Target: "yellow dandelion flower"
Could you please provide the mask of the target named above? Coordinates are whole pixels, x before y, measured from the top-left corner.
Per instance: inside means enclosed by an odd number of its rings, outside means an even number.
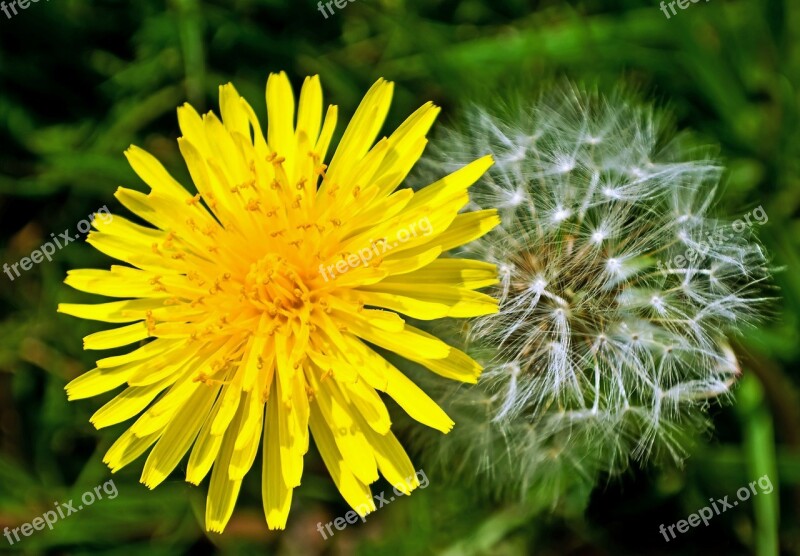
[[[411,115],[394,133],[374,143],[390,106],[393,84],[380,79],[365,95],[328,166],[324,162],[338,117],[335,105],[324,116],[319,77],[305,79],[297,110],[289,81],[284,73],[270,75],[266,89],[268,126],[265,138],[254,111],[230,84],[220,87],[221,120],[212,112],[201,117],[189,104],[178,109],[179,147],[198,193],[192,196],[152,155],[134,146],[125,152],[132,168],[151,189],[147,194],[120,187],[115,195],[126,208],[155,227],[143,226],[119,216],[95,220],[88,242],[104,253],[129,265],[69,271],[65,283],[78,290],[123,299],[101,304],[61,304],[58,311],[78,317],[125,325],[86,336],[84,349],[97,350],[140,344],[128,353],[98,360],[95,368],[66,385],[69,400],[91,397],[125,385],[124,389],[90,418],[98,429],[141,415],[107,452],[104,460],[114,472],[150,450],[140,481],[152,489],[165,480],[189,451],[186,480],[197,485],[211,472],[205,518],[207,530],[221,532],[231,517],[243,478],[253,464],[260,443],[263,450],[262,495],[268,527],[284,529],[294,488],[299,485],[311,435],[343,498],[362,516],[375,508],[369,486],[380,474],[406,492],[418,486],[413,465],[392,432],[388,411],[377,391],[384,392],[417,421],[446,433],[454,423],[420,388],[374,350],[374,346],[390,350],[447,378],[474,383],[482,369],[464,353],[406,323],[399,313],[417,319],[481,316],[497,311],[496,300],[474,290],[497,282],[494,265],[465,259],[439,258],[443,252],[482,236],[499,222],[494,210],[458,214],[468,201],[467,190],[493,163],[487,155],[422,190],[397,189],[421,154],[439,108],[428,102]]]

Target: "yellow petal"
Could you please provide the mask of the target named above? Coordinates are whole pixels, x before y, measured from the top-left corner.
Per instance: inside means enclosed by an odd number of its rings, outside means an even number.
[[[205,516],[206,530],[213,532],[222,532],[230,519],[232,515],[241,485],[241,480],[231,480],[228,472],[238,430],[244,413],[240,404],[240,409],[234,419],[231,429],[225,434],[214,464],[208,491]]]
[[[254,390],[246,395],[244,415],[234,448],[229,468],[229,478],[233,480],[243,479],[253,464],[261,439],[264,420],[264,402],[261,397],[261,393]]]
[[[347,326],[353,333],[370,342],[412,360],[419,358],[440,359],[447,357],[451,348],[445,343],[437,338],[422,332],[406,324],[403,331],[390,334],[385,334],[359,320],[353,319],[346,322]]]
[[[69,400],[76,400],[91,397],[111,390],[125,383],[135,370],[135,366],[130,365],[108,368],[96,368],[77,377],[65,386]]]
[[[282,469],[282,459],[280,453],[280,441],[278,427],[279,414],[283,411],[279,407],[279,397],[275,388],[272,388],[267,405],[267,415],[264,429],[263,448],[262,485],[262,500],[267,523],[270,529],[284,529],[286,524],[291,503],[293,489],[288,487],[284,481]]]
[[[468,164],[456,171],[417,192],[414,198],[407,208],[411,210],[421,205],[442,203],[460,194],[478,180],[494,162],[491,156],[487,155]]]
[[[266,94],[268,118],[268,129],[267,142],[272,150],[284,157],[294,154],[294,147],[295,143],[294,128],[295,107],[293,93],[291,85],[284,71],[277,74],[270,74],[267,83]]]
[[[170,384],[166,381],[143,387],[129,387],[93,414],[89,421],[98,429],[119,423],[132,417],[140,412],[165,388]]]
[[[302,87],[299,101],[297,123],[297,134],[305,133],[311,142],[315,142],[318,138],[322,121],[322,91],[319,78],[317,75],[310,77],[306,77]]]
[[[394,435],[390,431],[382,435],[367,428],[366,432],[367,438],[373,448],[381,474],[398,490],[407,495],[415,488],[420,485],[416,478],[414,468],[408,456]]]
[[[210,470],[222,444],[223,435],[211,435],[211,426],[220,408],[221,402],[221,396],[219,396],[204,423],[193,446],[187,466],[186,477],[187,482],[197,485],[203,480]]]
[[[223,393],[218,404],[217,413],[212,423],[210,430],[210,434],[217,436],[221,436],[229,427],[239,407],[240,402],[242,398],[242,392],[239,383],[234,380],[233,384],[227,386],[223,388]]]
[[[300,484],[302,472],[302,452],[299,445],[300,436],[297,430],[297,421],[295,417],[289,414],[293,404],[291,399],[293,374],[278,374],[272,387],[277,393],[277,429],[280,448],[280,455],[281,461],[280,468],[283,475],[283,481],[286,486],[292,488]],[[281,357],[276,352],[276,358],[281,362]],[[280,345],[280,341],[276,341],[276,346]]]
[[[173,471],[188,450],[198,433],[217,395],[218,388],[212,389],[203,385],[195,386],[194,393],[183,403],[181,408],[170,421],[158,442],[149,455],[144,466],[140,481],[152,490],[159,484]]]
[[[225,127],[232,133],[238,133],[244,135],[249,135],[249,124],[248,115],[241,101],[242,99],[235,88],[230,82],[219,87],[219,97],[220,111]]]
[[[463,352],[451,346],[448,356],[444,358],[429,358],[421,357],[415,354],[408,358],[413,361],[417,362],[434,372],[447,378],[473,384],[476,383],[482,369],[480,365]],[[436,339],[435,337],[420,330],[409,327],[422,336],[432,339]]]
[[[62,303],[58,305],[58,312],[86,319],[114,323],[120,323],[131,322],[144,319],[146,311],[158,308],[163,306],[164,299],[151,299],[145,298],[98,304],[76,304]]]
[[[156,158],[146,151],[132,144],[124,153],[134,171],[152,189],[177,198],[182,200],[190,196],[187,190],[176,181]]]
[[[497,270],[496,265],[480,261],[465,259],[446,258],[435,260],[424,266],[404,274],[388,276],[381,284],[403,283],[428,284],[444,284],[472,289],[476,289],[498,284]]]
[[[360,415],[367,424],[375,431],[380,434],[384,434],[388,433],[391,426],[391,420],[387,408],[375,390],[363,381],[360,381],[353,384],[348,384],[345,388],[349,398],[352,403],[358,411],[352,413],[355,415]]]
[[[111,270],[79,269],[69,271],[64,283],[80,291],[111,297],[159,298],[163,300],[168,291],[174,293],[184,293],[188,296],[195,297],[203,292],[190,283],[185,276],[175,275],[165,275],[118,265],[112,265]]]
[[[320,190],[320,194],[327,192],[327,184],[331,183],[345,186],[344,180],[350,173],[354,165],[364,157],[373,143],[384,121],[390,105],[393,91],[393,83],[379,79],[365,95],[346,129],[331,161],[325,183]]]
[[[180,346],[181,342],[175,340],[165,339],[156,339],[126,354],[104,358],[97,361],[98,368],[109,368],[119,366],[138,361],[146,360],[154,357],[158,357],[167,352]]]
[[[336,446],[343,459],[343,463],[363,484],[369,484],[378,479],[378,469],[371,448],[367,442],[363,432],[357,425],[353,416],[355,412],[340,391],[339,386],[329,379],[319,380],[309,377],[315,392],[319,392],[315,399],[322,414],[333,430],[345,432],[334,435]]]
[[[309,423],[316,446],[338,489],[347,503],[362,517],[376,510],[369,486],[360,481],[343,463],[343,459],[336,445],[334,435],[331,431],[330,426],[323,416],[317,403],[312,403]]]
[[[383,183],[380,195],[384,195],[394,190],[406,177],[411,169],[419,159],[427,143],[425,137],[440,112],[440,108],[429,102],[422,106],[410,116],[406,120],[388,139],[389,150],[375,176],[376,180],[385,175],[393,175],[392,179]]]
[[[445,317],[464,318],[492,314],[498,311],[497,300],[490,296],[464,288],[435,284],[426,284],[422,287],[414,282],[403,283],[383,281],[377,284],[360,288],[358,292],[364,292],[360,297],[365,304],[387,308],[423,320],[428,320]]]
[[[150,337],[145,322],[138,322],[133,324],[117,328],[94,333],[84,337],[84,349],[91,350],[111,349],[127,345]]]
[[[349,353],[353,365],[361,371],[361,375],[367,382],[372,387],[385,392],[396,401],[409,416],[423,424],[446,433],[452,429],[454,423],[444,411],[423,391],[414,383],[383,357],[376,353],[356,338],[350,337],[348,341],[352,349]]]
[[[314,152],[319,156],[320,160],[324,160],[332,138],[336,125],[338,113],[338,108],[334,105],[330,105],[327,110],[323,126],[316,144],[314,147]]]
[[[443,252],[468,243],[486,234],[501,222],[496,209],[490,209],[460,214],[456,217],[446,231],[434,237],[429,241],[413,248],[408,251],[400,251],[393,253],[391,257],[409,256],[414,255],[436,246],[440,247]]]
[[[161,431],[157,432],[145,437],[141,437],[137,436],[129,429],[120,436],[109,449],[103,458],[103,462],[107,464],[112,472],[116,472],[139,457],[154,443],[160,438]]]

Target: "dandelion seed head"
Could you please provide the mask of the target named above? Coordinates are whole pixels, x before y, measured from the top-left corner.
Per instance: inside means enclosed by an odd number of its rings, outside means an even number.
[[[521,101],[506,111],[474,110],[467,126],[452,130],[433,151],[434,165],[456,165],[487,151],[497,157],[524,144],[526,155],[491,169],[473,189],[476,209],[498,207],[503,225],[463,251],[475,258],[496,263],[504,276],[494,292],[500,299],[499,314],[476,318],[469,327],[470,350],[487,365],[477,390],[491,401],[493,420],[502,430],[503,444],[518,464],[516,478],[522,485],[537,481],[532,476],[549,470],[560,477],[567,468],[586,476],[624,468],[630,460],[665,454],[679,461],[684,455],[689,431],[702,427],[707,400],[727,395],[740,370],[725,338],[759,318],[764,304],[759,287],[768,277],[764,252],[750,233],[732,234],[728,222],[715,218],[713,202],[722,169],[716,161],[686,150],[656,111],[635,101],[623,91],[608,98],[567,85],[527,106]],[[526,202],[512,205],[503,200],[523,190]],[[541,462],[544,455],[564,465],[557,471]],[[716,232],[728,226],[725,238]]]

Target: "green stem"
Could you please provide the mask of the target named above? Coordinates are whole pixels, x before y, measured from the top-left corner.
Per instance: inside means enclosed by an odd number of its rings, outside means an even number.
[[[762,386],[753,375],[747,374],[742,381],[738,394],[737,408],[742,422],[745,452],[750,480],[755,480],[766,476],[774,487],[771,493],[752,498],[755,518],[755,542],[757,556],[776,556],[779,552],[778,530],[779,518],[779,480],[776,462],[773,423],[769,409],[766,404]]]

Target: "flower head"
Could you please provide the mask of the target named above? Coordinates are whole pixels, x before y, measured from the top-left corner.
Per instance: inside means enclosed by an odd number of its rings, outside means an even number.
[[[468,159],[476,152],[490,152],[497,162],[472,190],[476,205],[498,207],[503,225],[464,251],[498,265],[500,282],[493,290],[500,299],[499,314],[475,319],[471,326],[469,353],[487,364],[477,392],[443,404],[455,414],[487,414],[478,435],[462,426],[458,437],[439,442],[443,450],[475,454],[478,470],[490,471],[504,460],[513,471],[504,478],[524,487],[569,475],[593,478],[598,471],[616,471],[632,457],[643,458],[662,450],[679,460],[683,455],[681,438],[693,422],[700,422],[709,399],[727,394],[740,370],[725,338],[759,316],[758,285],[768,276],[764,253],[749,231],[712,216],[714,194],[722,168],[706,156],[697,157],[672,135],[651,108],[640,106],[623,93],[607,98],[566,85],[531,106],[522,101],[504,114],[475,109],[466,129],[453,130],[440,143],[432,164],[439,168]],[[499,454],[492,463],[484,460],[488,452]]]
[[[221,120],[211,112],[201,117],[188,104],[177,110],[182,137],[177,141],[198,193],[189,193],[151,155],[134,146],[125,153],[134,170],[151,188],[147,194],[120,187],[116,195],[121,203],[153,228],[120,217],[95,221],[88,242],[104,253],[129,264],[104,270],[70,270],[65,283],[81,291],[125,299],[97,305],[60,304],[61,312],[88,319],[130,324],[86,336],[84,349],[108,349],[140,343],[131,353],[97,360],[97,367],[66,385],[70,400],[92,396],[126,385],[123,391],[94,414],[91,421],[98,429],[141,415],[108,451],[104,460],[115,472],[151,448],[140,480],[151,489],[163,481],[189,451],[186,480],[197,485],[211,471],[206,514],[206,528],[221,532],[231,516],[243,477],[251,469],[259,444],[263,450],[262,495],[268,527],[284,528],[294,488],[300,484],[304,458],[311,435],[342,496],[361,516],[374,508],[369,486],[380,474],[406,493],[418,485],[412,464],[390,429],[389,413],[377,391],[385,392],[417,421],[447,433],[454,422],[421,390],[372,348],[377,345],[457,381],[476,382],[481,368],[464,353],[406,323],[399,313],[418,319],[476,316],[496,312],[496,300],[473,290],[497,282],[493,264],[439,257],[443,252],[482,236],[499,222],[495,210],[457,214],[468,202],[467,189],[493,162],[485,156],[418,192],[398,188],[421,154],[438,108],[427,102],[392,134],[374,143],[390,105],[393,84],[380,79],[366,94],[328,165],[324,163],[338,113],[332,105],[323,119],[321,86],[317,77],[305,79],[295,120],[295,104],[289,80],[283,73],[269,77],[266,91],[268,126],[265,137],[252,108],[230,84],[220,87]]]

